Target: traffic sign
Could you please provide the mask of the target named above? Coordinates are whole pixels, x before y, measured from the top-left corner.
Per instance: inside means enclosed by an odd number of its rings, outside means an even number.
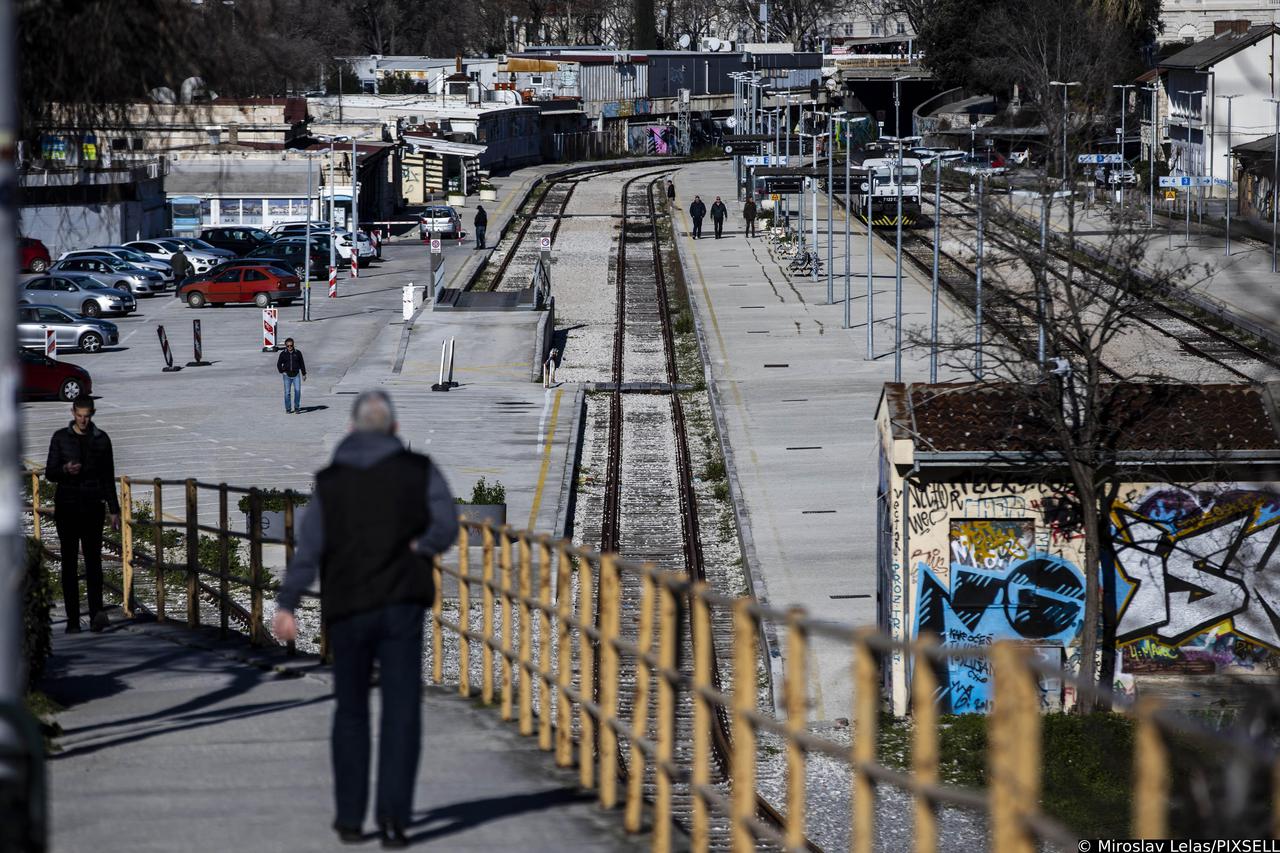
[[[1118,154],[1086,154],[1078,155],[1077,162],[1081,164],[1121,164],[1123,161],[1122,155]]]
[[[1164,198],[1169,201],[1176,200],[1177,194],[1176,190],[1169,189],[1164,192]]]
[[[1213,178],[1213,185],[1218,186],[1231,187],[1231,180],[1224,178]]]
[[[775,202],[781,200],[781,195],[778,193],[770,193],[770,199]]]
[[[442,250],[442,244],[440,238],[432,238],[430,241],[430,254],[441,254]]]
[[[548,236],[543,236],[539,238],[539,250],[542,252],[549,252],[551,249],[551,238]]]
[[[1174,187],[1181,188],[1207,186],[1211,186],[1214,182],[1212,178],[1208,176],[1165,176],[1158,179],[1160,187]]]
[[[789,156],[785,155],[761,155],[759,156],[747,156],[742,158],[743,164],[747,166],[784,166],[789,165]]]

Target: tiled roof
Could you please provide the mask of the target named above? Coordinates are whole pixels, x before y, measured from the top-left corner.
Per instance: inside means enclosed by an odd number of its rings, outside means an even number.
[[[1135,452],[1187,451],[1216,452],[1280,449],[1273,399],[1263,386],[1242,384],[1192,385],[1127,383],[1102,387],[1107,400],[1104,429],[1112,450]],[[983,451],[1011,453],[1052,451],[1051,431],[1025,388],[999,383],[963,383],[917,384],[886,383],[884,392],[896,438],[913,438],[918,452]]]

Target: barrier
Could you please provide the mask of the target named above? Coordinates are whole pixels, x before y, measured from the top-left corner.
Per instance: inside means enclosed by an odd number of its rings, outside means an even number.
[[[51,359],[56,359],[57,351],[56,332],[51,329],[46,329],[45,352],[46,356]]]
[[[264,308],[262,312],[262,323],[263,335],[262,352],[274,352],[277,348],[278,330],[278,308]]]
[[[438,382],[432,385],[432,391],[448,392],[452,387],[458,387],[459,383],[453,381],[454,339],[442,341],[442,348]]]
[[[558,365],[558,349],[552,348],[549,352],[548,356],[543,366],[543,382],[544,388],[550,388],[556,381],[556,372]]]
[[[175,372],[181,370],[181,367],[174,366],[172,352],[163,325],[157,325],[157,332],[160,342],[162,348],[162,352],[166,365],[162,370],[164,372]]]
[[[350,278],[354,279],[359,277],[358,249],[353,246],[351,258],[350,273]]]
[[[195,318],[192,322],[193,342],[193,349],[194,361],[188,362],[187,366],[208,366],[212,363],[203,360],[202,349],[202,341],[201,320]]]
[[[329,286],[328,295],[329,298],[337,298],[337,267],[331,265],[329,268],[329,277],[328,282]]]

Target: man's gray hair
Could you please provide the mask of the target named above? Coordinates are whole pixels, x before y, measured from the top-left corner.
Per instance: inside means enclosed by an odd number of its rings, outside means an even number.
[[[395,410],[389,395],[380,389],[363,392],[356,398],[352,411],[353,430],[360,432],[393,433],[396,421]]]

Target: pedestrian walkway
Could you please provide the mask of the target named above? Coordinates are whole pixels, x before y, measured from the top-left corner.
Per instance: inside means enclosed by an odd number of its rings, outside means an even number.
[[[834,302],[828,305],[826,278],[792,277],[770,254],[766,240],[744,238],[740,203],[734,202],[732,167],[722,162],[687,165],[675,178],[681,206],[675,224],[690,296],[696,305],[716,398],[747,562],[760,599],[780,604],[802,602],[816,617],[869,626],[877,623],[877,493],[879,453],[873,419],[883,382],[894,380],[895,266],[894,251],[877,241],[873,253],[875,360],[866,360],[866,245],[864,225],[851,224],[851,328],[843,329],[844,222],[838,205],[834,215]],[[810,688],[816,721],[850,717],[852,694],[847,648],[814,637]],[[696,193],[708,204],[719,194],[730,208],[723,239],[692,240],[687,208]],[[904,266],[903,319],[905,329],[926,335],[930,316],[930,283]],[[907,334],[902,376],[904,381],[929,381],[927,348],[912,347]],[[943,299],[940,316],[943,326],[972,329],[973,318]],[[826,206],[819,199],[818,255],[826,258]],[[775,698],[781,700],[781,647],[772,646]],[[938,378],[969,378],[943,368]],[[806,200],[806,233],[811,208]]]
[[[66,708],[56,718],[61,730],[49,762],[51,851],[67,851],[326,851],[344,849],[329,826],[333,819],[329,743],[332,696],[330,670],[309,657],[287,661],[279,650],[255,656],[239,641],[216,642],[216,634],[154,623],[119,623],[101,634],[66,635],[58,621],[49,673],[40,688]],[[550,757],[494,713],[439,687],[424,690],[423,740],[413,822],[407,832],[415,848],[457,851],[607,851],[639,849],[648,842],[624,837],[618,815],[599,811],[592,796],[577,789],[573,773],[556,769]],[[370,817],[368,848],[376,849]]]
[[[1144,246],[1142,266],[1146,271],[1166,276],[1177,270],[1176,280],[1189,294],[1240,318],[1249,330],[1280,343],[1280,273],[1272,272],[1270,246],[1250,238],[1233,236],[1230,256],[1226,254],[1225,232],[1207,231],[1199,227],[1193,210],[1189,233],[1183,221],[1157,216]],[[1106,205],[1094,205],[1086,209],[1079,207],[1075,210],[1077,238],[1092,246],[1104,248],[1111,242],[1118,226],[1112,217],[1113,209]],[[1029,220],[1039,222],[1041,215],[1039,197],[1033,193],[998,197]],[[1061,199],[1056,199],[1050,212],[1053,230],[1066,232],[1069,211]],[[1146,230],[1146,210],[1133,210],[1140,233]]]

